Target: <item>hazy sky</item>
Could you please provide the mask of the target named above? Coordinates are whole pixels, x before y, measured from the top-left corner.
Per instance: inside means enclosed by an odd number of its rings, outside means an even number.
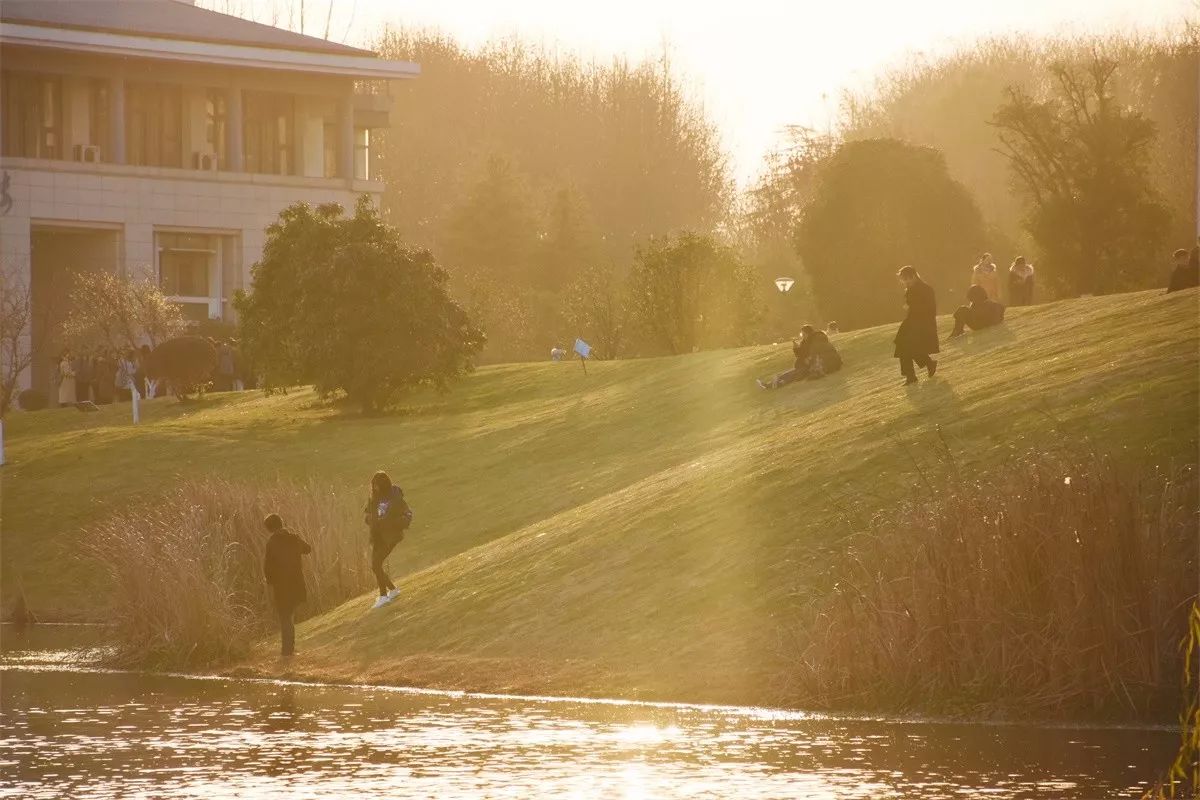
[[[784,124],[825,126],[843,88],[866,86],[875,72],[916,52],[936,54],[991,34],[1014,32],[1037,34],[1163,27],[1196,15],[1196,0],[826,0],[822,2],[771,0],[608,0],[598,4],[565,0],[336,0],[334,38],[340,38],[354,12],[347,43],[364,44],[387,22],[442,29],[470,45],[513,33],[568,51],[605,60],[617,53],[637,57],[660,53],[666,44],[676,66],[718,125],[739,181],[752,176]],[[306,24],[307,32],[321,34],[327,0],[308,0],[307,18],[318,22]]]

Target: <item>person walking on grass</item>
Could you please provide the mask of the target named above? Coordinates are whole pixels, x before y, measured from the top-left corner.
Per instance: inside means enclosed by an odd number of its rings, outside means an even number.
[[[404,537],[404,533],[411,524],[413,514],[405,499],[401,488],[393,484],[387,473],[380,471],[374,474],[371,480],[369,497],[364,510],[364,519],[370,530],[371,556],[371,567],[378,583],[378,597],[372,608],[380,608],[396,598],[399,592],[385,570],[384,561]]]
[[[937,369],[937,361],[929,356],[940,352],[936,318],[936,300],[933,288],[922,280],[917,270],[911,264],[901,268],[896,275],[905,289],[906,315],[896,335],[894,357],[900,360],[901,371],[906,380],[905,385],[917,384],[914,364],[926,369],[929,377],[933,377]]]
[[[266,545],[264,559],[264,572],[266,583],[271,587],[273,604],[279,620],[281,637],[281,655],[286,657],[294,654],[294,614],[297,607],[306,600],[306,591],[300,559],[311,552],[311,546],[301,538],[284,528],[282,520],[278,514],[273,513],[266,517],[263,524],[270,535]]]

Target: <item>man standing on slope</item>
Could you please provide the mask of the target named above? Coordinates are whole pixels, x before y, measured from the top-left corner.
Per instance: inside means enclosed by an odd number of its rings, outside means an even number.
[[[369,499],[364,510],[366,524],[370,527],[371,553],[371,568],[377,580],[379,595],[372,608],[380,608],[395,599],[399,593],[384,568],[384,561],[404,537],[404,532],[412,522],[413,514],[405,499],[402,489],[394,485],[386,472],[380,471],[372,476]]]
[[[311,553],[311,547],[301,538],[285,529],[279,515],[272,513],[264,521],[264,527],[271,534],[265,547],[264,564],[265,579],[272,591],[274,605],[280,622],[281,638],[281,655],[286,657],[294,654],[294,614],[296,607],[306,600],[306,592],[301,563],[302,556]]]
[[[914,364],[925,368],[931,379],[937,370],[937,361],[929,357],[940,351],[936,320],[936,302],[933,288],[923,281],[914,267],[910,265],[901,268],[897,274],[898,279],[905,288],[906,315],[896,335],[894,357],[900,359],[901,372],[906,378],[906,386],[917,383]]]

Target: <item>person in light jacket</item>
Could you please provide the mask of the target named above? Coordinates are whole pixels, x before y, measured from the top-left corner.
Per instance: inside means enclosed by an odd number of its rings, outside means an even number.
[[[76,375],[73,360],[70,351],[64,350],[61,354],[57,369],[58,393],[58,402],[60,406],[73,405],[76,401]]]

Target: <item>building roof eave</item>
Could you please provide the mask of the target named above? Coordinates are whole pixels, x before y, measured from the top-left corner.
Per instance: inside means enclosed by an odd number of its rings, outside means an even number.
[[[127,57],[224,65],[255,69],[263,69],[345,76],[368,79],[401,79],[417,77],[421,68],[413,62],[384,60],[369,56],[333,54],[296,50],[125,35],[112,33],[9,23],[0,26],[0,44],[26,46]]]

